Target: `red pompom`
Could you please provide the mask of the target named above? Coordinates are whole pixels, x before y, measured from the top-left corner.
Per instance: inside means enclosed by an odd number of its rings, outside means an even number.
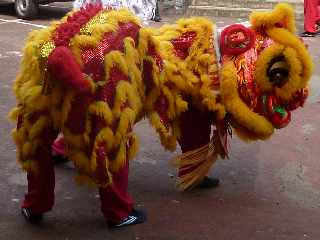
[[[272,95],[266,95],[262,96],[261,101],[261,103],[259,107],[260,113],[261,113],[271,122],[274,127],[278,129],[286,127],[290,122],[291,120],[291,113],[276,96],[271,94]]]
[[[286,127],[290,122],[291,120],[291,113],[292,112],[288,111],[285,116],[280,116],[282,115],[278,112],[276,112],[272,115],[271,120],[272,123],[274,127],[278,129]]]
[[[55,79],[59,80],[64,86],[75,89],[77,91],[82,92],[86,92],[90,91],[90,82],[85,79],[80,67],[72,53],[67,47],[60,46],[55,48],[48,58],[48,68],[49,72],[53,75]]]

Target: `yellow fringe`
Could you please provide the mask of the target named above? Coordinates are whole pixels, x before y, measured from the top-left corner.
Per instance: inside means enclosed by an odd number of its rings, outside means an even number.
[[[215,162],[217,160],[218,154],[216,147],[214,145],[213,141],[210,141],[210,143],[204,146],[199,148],[182,154],[176,157],[173,162],[179,170],[180,172],[187,171],[189,172],[187,173],[177,179],[177,184],[178,188],[182,191],[189,190],[193,188],[199,184],[208,173]]]
[[[300,89],[304,88],[307,86],[312,74],[313,70],[313,63],[311,57],[308,53],[303,43],[295,36],[293,34],[289,34],[286,29],[275,28],[267,30],[268,35],[274,40],[280,44],[284,45],[288,49],[293,49],[294,51],[290,50],[286,50],[285,55],[286,58],[292,66],[290,70],[291,71],[290,75],[293,79],[285,84],[281,89],[277,89],[277,93],[282,99],[287,100],[291,98],[293,93]],[[302,73],[298,78],[296,71],[302,68]],[[300,84],[296,87],[291,85],[298,83]]]
[[[240,98],[238,94],[237,85],[237,79],[236,70],[234,65],[232,61],[228,61],[230,62],[226,62],[222,68],[221,75],[221,84],[220,89],[223,103],[228,113],[232,114],[233,117],[238,124],[247,129],[248,134],[244,134],[245,132],[238,136],[247,141],[252,140],[256,140],[251,138],[253,132],[258,139],[264,140],[268,139],[273,133],[274,129],[271,123],[267,119],[260,115],[251,111],[248,107]]]
[[[165,25],[156,30],[148,29],[144,29],[140,31],[139,50],[141,54],[145,54],[151,43],[155,47],[155,51],[160,54],[165,63],[163,71],[161,71],[152,57],[148,56],[144,57],[144,61],[148,61],[152,63],[152,81],[156,87],[150,91],[146,97],[146,107],[148,118],[158,133],[162,143],[166,148],[171,150],[175,148],[178,129],[178,126],[174,127],[174,123],[181,113],[187,110],[187,102],[184,101],[182,96],[192,96],[192,101],[198,101],[196,105],[209,111],[216,112],[219,118],[223,118],[225,114],[225,108],[219,103],[217,103],[211,91],[211,79],[212,74],[217,74],[218,68],[215,62],[216,58],[213,52],[209,54],[209,49],[213,49],[212,40],[213,26],[211,22],[204,18],[192,18],[188,19],[182,19],[173,25]],[[196,32],[196,37],[190,49],[187,58],[183,60],[176,56],[174,48],[171,42],[174,38],[178,38],[182,34],[188,32]],[[154,109],[154,106],[159,96],[164,96],[168,102],[167,116],[171,120],[168,127],[164,126]],[[170,90],[165,83],[170,83]],[[202,87],[199,88],[200,83]]]
[[[139,139],[136,134],[132,133],[131,132],[128,136],[128,150],[127,148],[128,153],[126,154],[128,154],[128,158],[129,160],[133,159],[136,155],[138,151],[139,147]]]
[[[268,70],[271,60],[276,57],[282,55],[285,48],[284,46],[278,44],[274,44],[262,51],[256,63],[255,76],[255,80],[262,92],[271,92],[274,88],[268,76],[267,70]]]
[[[284,3],[279,3],[281,4],[277,4],[274,10],[270,12],[253,12],[250,16],[250,21],[254,29],[264,28],[269,29],[274,28],[276,23],[282,23],[286,29],[292,33],[295,33],[296,31],[295,21],[294,10],[291,5]]]
[[[113,120],[113,114],[110,108],[109,107],[108,103],[102,101],[98,101],[93,103],[89,106],[89,113],[94,115],[98,116],[106,122],[106,124],[111,124]]]

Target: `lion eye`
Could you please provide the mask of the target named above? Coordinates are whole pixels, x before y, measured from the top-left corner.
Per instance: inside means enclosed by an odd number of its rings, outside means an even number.
[[[270,82],[275,86],[280,88],[285,85],[285,84],[289,79],[288,80],[289,74],[289,67],[284,57],[283,56],[279,56],[275,58],[270,62],[267,72]]]

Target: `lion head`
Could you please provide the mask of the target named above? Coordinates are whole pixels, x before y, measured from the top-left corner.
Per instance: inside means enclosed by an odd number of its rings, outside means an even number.
[[[299,38],[295,36],[295,26],[293,9],[289,5],[283,4],[279,4],[272,12],[264,13],[253,13],[250,18],[251,26],[237,25],[239,24],[229,26],[222,31],[221,36],[220,43],[222,58],[221,83],[221,94],[223,103],[230,117],[232,125],[240,137],[245,140],[267,139],[273,134],[274,130],[285,127],[291,121],[291,111],[303,105],[308,94],[308,90],[307,86],[312,72],[312,61],[303,42]]]

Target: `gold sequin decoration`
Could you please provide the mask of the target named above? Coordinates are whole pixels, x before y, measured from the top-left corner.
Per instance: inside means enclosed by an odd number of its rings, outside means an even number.
[[[109,11],[103,11],[93,17],[85,26],[80,29],[80,34],[87,35],[91,35],[93,31],[93,28],[98,24],[104,24],[108,23],[108,15]]]
[[[55,46],[53,42],[49,41],[49,42],[44,43],[41,48],[40,53],[41,57],[44,58],[48,58],[52,51],[54,50]]]

